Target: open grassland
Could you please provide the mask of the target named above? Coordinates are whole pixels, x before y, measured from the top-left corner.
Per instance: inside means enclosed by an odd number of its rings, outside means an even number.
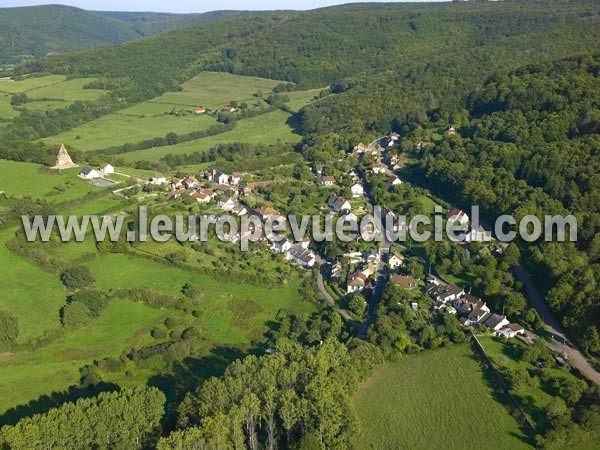
[[[412,450],[453,449],[491,450],[496,449],[532,449],[516,422],[502,405],[495,400],[480,367],[468,345],[441,349],[407,357],[397,363],[383,365],[364,383],[353,400],[360,422],[360,430],[353,443],[357,449],[408,449]]]
[[[14,107],[10,104],[12,96],[7,94],[0,94],[0,120],[7,120],[12,119],[18,116],[19,112],[13,108]]]
[[[66,292],[57,275],[48,274],[26,260],[15,255],[7,249],[6,242],[14,237],[15,229],[0,231],[0,268],[2,293],[0,297],[0,308],[9,309],[18,317],[20,330],[19,342],[23,342],[60,326],[59,317],[59,309],[65,304]]]
[[[88,181],[81,179],[77,176],[80,170],[77,168],[60,171],[49,170],[40,165],[28,163],[0,160],[0,190],[12,195],[28,196],[45,200],[52,203],[59,203],[76,199],[83,196],[89,192],[107,188],[99,188],[91,185]]]
[[[122,112],[118,112],[101,117],[94,121],[90,122],[58,135],[46,138],[46,142],[57,145],[63,143],[85,151],[94,150],[131,143],[136,143],[158,137],[163,137],[172,132],[179,134],[184,134],[205,129],[217,123],[214,117],[206,115],[196,116],[190,115],[182,116],[168,115],[146,116],[126,114]]]
[[[155,103],[162,103],[192,107],[204,106],[209,109],[218,109],[234,100],[240,103],[245,102],[250,104],[261,100],[256,95],[259,91],[263,92],[264,96],[268,96],[274,87],[281,83],[280,81],[248,76],[233,75],[228,73],[214,72],[203,72],[182,85],[183,91],[167,93],[151,101]]]
[[[37,88],[26,92],[28,96],[34,99],[58,99],[68,101],[74,101],[78,100],[85,101],[91,101],[99,99],[102,95],[106,95],[107,91],[96,89],[84,89],[85,85],[94,80],[93,78],[79,78]]]
[[[131,340],[136,331],[149,325],[168,315],[168,311],[154,308],[124,300],[114,300],[102,316],[90,323],[87,327],[68,333],[64,337],[48,346],[29,352],[21,352],[0,354],[0,414],[17,405],[22,405],[43,395],[58,393],[79,382],[79,368],[95,360],[110,356],[118,356]]]
[[[286,104],[292,111],[297,112],[305,106],[318,100],[320,92],[324,89],[313,89],[305,91],[284,92],[283,95],[289,96],[289,100]]]
[[[0,79],[0,92],[10,93],[11,94],[31,91],[52,85],[57,85],[63,83],[66,79],[66,77],[62,75],[48,75],[48,76],[28,78],[19,81],[15,81],[8,79]]]
[[[234,129],[224,133],[172,146],[157,147],[150,149],[125,153],[118,156],[130,162],[141,160],[156,161],[168,154],[189,154],[195,152],[202,152],[215,145],[240,142],[254,144],[274,144],[278,142],[300,142],[301,136],[295,133],[289,122],[291,115],[279,110],[273,112],[238,121]]]

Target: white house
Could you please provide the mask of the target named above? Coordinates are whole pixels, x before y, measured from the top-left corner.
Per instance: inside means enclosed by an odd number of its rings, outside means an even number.
[[[248,214],[248,211],[245,206],[239,203],[230,210],[235,214],[239,216],[242,216]]]
[[[384,165],[380,163],[375,163],[377,164],[373,164],[372,169],[373,173],[376,174],[385,173],[385,167]]]
[[[243,179],[243,174],[239,173],[233,173],[231,177],[231,184],[235,185],[237,186]]]
[[[211,198],[208,194],[201,192],[195,192],[191,195],[197,200],[198,203],[209,203],[211,199]]]
[[[359,197],[364,195],[364,188],[361,183],[356,183],[351,186],[351,192],[354,198],[355,197]]]
[[[491,233],[488,232],[480,225],[477,230],[473,229],[465,236],[465,242],[486,242],[491,241],[492,237],[491,238]]]
[[[279,241],[273,242],[273,249],[278,253],[284,253],[290,250],[293,246],[291,242],[286,238],[284,238]]]
[[[333,176],[323,176],[321,180],[321,184],[325,186],[333,186],[335,183],[335,177]]]
[[[328,202],[328,206],[329,206],[336,212],[338,212],[346,210],[350,211],[351,210],[351,206],[349,202],[342,197],[340,197],[336,195],[332,195],[329,199]]]
[[[218,205],[222,210],[227,211],[232,211],[236,205],[236,203],[232,198],[228,197],[224,197],[220,199],[219,198]]]
[[[469,224],[469,216],[464,212],[463,211],[456,208],[453,208],[449,210],[447,217],[448,221],[453,222],[457,222],[462,225],[465,226]]]
[[[100,173],[94,169],[90,168],[91,167],[86,167],[81,171],[79,175],[83,178],[88,179],[93,179],[98,178],[100,177]]]
[[[479,322],[488,328],[492,329],[494,331],[499,331],[510,323],[505,316],[494,313],[484,321]]]
[[[157,172],[157,173],[154,174],[150,180],[150,183],[157,186],[165,184],[167,180],[166,180],[165,176]]]
[[[399,185],[403,183],[402,182],[397,176],[393,175],[391,175],[388,179],[388,185],[393,186]]]
[[[115,172],[114,168],[111,164],[104,162],[99,168],[101,173],[105,176],[109,174],[113,174]]]
[[[213,180],[215,183],[220,184],[228,184],[229,180],[229,176],[222,172],[218,171],[214,174]]]
[[[357,272],[352,274],[348,275],[347,282],[347,293],[358,292],[362,291],[365,287],[366,282],[367,278],[365,274],[361,272]]]
[[[394,252],[389,258],[388,263],[389,268],[393,270],[402,266],[403,266],[405,258],[404,256],[398,253]]]

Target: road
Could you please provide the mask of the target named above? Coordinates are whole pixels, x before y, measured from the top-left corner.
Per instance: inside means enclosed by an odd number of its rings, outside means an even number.
[[[323,275],[320,271],[317,277],[317,283],[318,289],[321,295],[327,302],[331,306],[338,311],[344,320],[348,322],[354,322],[354,320],[348,311],[339,307],[335,300],[329,293],[326,289],[324,285]]]
[[[372,200],[367,193],[364,198],[369,212],[373,215],[375,227],[381,235],[381,239],[379,249],[379,259],[376,270],[376,278],[375,285],[368,303],[369,307],[367,317],[357,331],[357,336],[362,339],[366,339],[366,334],[368,329],[376,320],[378,308],[382,298],[383,293],[385,289],[385,285],[389,272],[389,268],[387,264],[389,257],[391,243],[387,239],[383,225],[385,212],[381,209],[379,214],[374,214],[374,209]],[[366,180],[363,173],[363,182],[366,187]],[[381,163],[381,157],[377,160]]]
[[[568,339],[541,296],[532,278],[521,265],[518,265],[513,268],[517,277],[524,285],[526,296],[529,302],[537,311],[545,324],[545,328],[553,337],[555,342],[555,346],[568,355],[570,363],[576,367],[588,378],[598,384],[600,384],[600,373],[595,370],[582,354]]]

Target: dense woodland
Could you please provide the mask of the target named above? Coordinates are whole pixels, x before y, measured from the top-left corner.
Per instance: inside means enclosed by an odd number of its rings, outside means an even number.
[[[101,101],[76,103],[69,108],[48,113],[25,113],[2,129],[0,158],[52,164],[52,152],[33,140],[69,129],[112,111],[173,89],[202,70],[217,70],[294,82],[299,87],[329,87],[331,94],[297,113],[304,139],[298,146],[222,145],[206,153],[164,156],[160,169],[216,161],[226,170],[255,170],[263,157],[295,165],[290,174],[295,180],[264,195],[293,213],[302,211],[300,200],[285,200],[319,195],[302,183],[306,162],[331,163],[359,142],[395,130],[402,138],[398,151],[412,160],[403,173],[414,186],[427,187],[445,200],[464,208],[479,203],[487,220],[502,214],[575,214],[579,220],[579,242],[571,244],[542,243],[513,245],[501,261],[474,247],[466,251],[439,244],[424,248],[430,261],[448,274],[467,268],[476,275],[475,291],[491,299],[494,306],[507,306],[507,314],[536,329],[540,319],[528,309],[509,268],[519,260],[535,272],[549,304],[577,343],[589,354],[599,356],[600,283],[599,73],[600,13],[595,2],[470,2],[466,3],[350,5],[303,13],[280,12],[218,18],[202,25],[114,47],[41,59],[16,68],[16,74],[35,72],[100,77],[93,85],[110,91]],[[366,342],[342,344],[350,335],[332,311],[310,317],[282,319],[270,340],[279,350],[271,356],[249,357],[230,366],[223,375],[194,387],[173,413],[177,421],[163,427],[165,437],[159,440],[156,418],[162,416],[162,399],[152,390],[124,393],[126,410],[146,401],[145,414],[135,440],[124,443],[127,448],[156,445],[160,448],[347,448],[356,419],[348,400],[375,362],[435,347],[459,344],[467,338],[453,316],[435,321],[424,310],[413,315],[407,292],[389,287]],[[546,443],[567,438],[575,426],[598,427],[600,398],[597,389],[562,385],[560,405],[550,412]],[[117,394],[62,407],[4,429],[0,444],[13,448],[42,448],[24,440],[29,430],[61,427],[85,408],[101,408],[120,399]],[[63,313],[63,325],[77,327],[101,310],[93,291],[83,290]],[[401,199],[409,212],[417,208],[417,198],[403,188],[392,192],[373,182],[374,197],[385,201]],[[0,317],[5,341],[14,341],[19,332],[10,317]],[[132,352],[122,358],[143,359],[146,350],[180,355],[178,348],[159,347]],[[149,292],[130,293],[162,305],[180,300],[154,297]],[[301,292],[308,298],[319,296],[308,281]],[[103,423],[87,424],[94,433],[106,433]],[[415,150],[413,142],[433,140],[433,145]],[[451,124],[459,129],[458,135],[440,135]],[[128,150],[119,147],[93,155],[99,157]],[[97,444],[98,448],[121,448],[116,444]],[[66,273],[65,284],[71,282],[74,274]],[[542,356],[524,355],[530,362]],[[336,256],[339,249],[324,249]],[[74,153],[76,161],[86,156]]]

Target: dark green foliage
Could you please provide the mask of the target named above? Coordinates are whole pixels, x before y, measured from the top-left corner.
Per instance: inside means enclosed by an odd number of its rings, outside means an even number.
[[[125,389],[119,392],[101,393],[97,398],[81,399],[74,403],[67,403],[60,407],[52,409],[46,414],[23,419],[14,426],[5,426],[0,432],[0,447],[18,450],[43,450],[49,448],[61,448],[66,442],[71,450],[82,450],[91,448],[106,449],[141,449],[153,444],[160,436],[160,421],[164,411],[165,395],[157,389],[141,387],[134,389]]]
[[[64,271],[61,276],[61,280],[66,287],[71,290],[83,288],[92,286],[95,282],[95,278],[87,266],[80,265],[69,268]]]
[[[358,369],[360,362],[341,344],[334,341],[328,341],[322,346],[306,350],[297,344],[281,344],[274,354],[258,358],[251,356],[230,365],[222,378],[209,380],[195,392],[187,396],[179,409],[179,424],[187,429],[172,434],[159,442],[158,449],[211,448],[233,448],[248,443],[249,448],[273,448],[277,444],[290,448],[310,433],[328,448],[345,448],[355,425],[355,416],[349,403],[349,397],[357,388],[360,377]]]
[[[11,312],[7,310],[0,310],[0,348],[6,347],[10,345],[15,342],[19,334],[19,329],[18,318]]]
[[[110,302],[110,296],[105,292],[92,289],[84,289],[74,293],[71,297],[71,302],[75,303],[76,302],[85,305],[88,309],[91,318],[99,317],[103,311],[107,308]]]
[[[82,303],[76,302],[67,304],[63,309],[62,314],[62,323],[65,328],[74,329],[80,328],[86,326],[90,321],[90,311],[86,305]]]

